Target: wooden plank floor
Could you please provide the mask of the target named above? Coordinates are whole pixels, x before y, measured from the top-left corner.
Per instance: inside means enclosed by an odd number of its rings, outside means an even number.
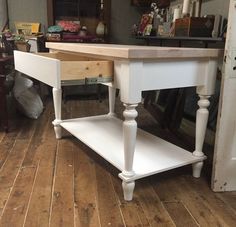
[[[45,227],[50,226],[54,227],[89,226],[93,227],[106,226],[177,226],[181,227],[210,226],[227,226],[231,227],[236,226],[236,192],[214,193],[209,188],[209,169],[212,158],[207,160],[201,179],[194,179],[191,175],[191,167],[185,167],[136,181],[136,185],[133,202],[124,202],[121,185],[121,181],[117,176],[119,172],[108,163],[99,157],[90,149],[64,131],[62,140],[56,141],[51,123],[54,117],[52,101],[48,100],[43,114],[36,120],[31,120],[18,115],[11,123],[10,133],[6,134],[0,129],[0,227],[19,227],[23,226],[32,227]],[[63,107],[63,117],[79,117],[97,114],[102,114],[108,111],[106,99],[101,104],[96,100],[69,100]],[[156,123],[145,110],[139,107],[138,125],[143,128],[155,134],[159,134],[163,137],[186,148],[192,149],[193,145],[159,129]],[[116,106],[118,116],[122,116],[122,105],[118,102]],[[205,145],[205,151],[211,152],[210,148]]]

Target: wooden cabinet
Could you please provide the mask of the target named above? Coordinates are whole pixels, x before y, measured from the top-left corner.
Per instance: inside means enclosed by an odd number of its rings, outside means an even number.
[[[53,25],[59,20],[80,20],[82,27],[83,25],[87,26],[90,33],[95,33],[97,25],[102,20],[106,26],[107,34],[107,40],[109,36],[110,20],[110,16],[111,0],[47,0],[48,18],[48,26]]]

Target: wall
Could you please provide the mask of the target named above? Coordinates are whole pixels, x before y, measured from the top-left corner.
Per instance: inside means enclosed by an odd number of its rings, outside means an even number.
[[[228,16],[229,2],[231,0],[202,0],[201,16],[203,16],[207,14],[219,14],[223,16],[225,18],[229,17]],[[172,0],[171,2],[171,6],[178,4],[182,4],[183,2],[183,0]]]
[[[228,16],[229,4],[230,0],[203,0],[202,7],[202,12],[201,10],[202,15],[209,14],[219,14],[223,16],[225,18],[229,17]]]
[[[7,21],[7,12],[6,1],[4,0],[0,0],[0,32],[1,32]]]
[[[111,3],[111,34],[111,42],[116,43],[120,43],[129,44],[138,43],[138,41],[131,37],[132,25],[136,23],[136,24],[139,23],[142,12],[137,7],[131,6],[130,2],[132,1],[128,0],[112,0]]]
[[[14,23],[15,21],[22,22],[40,22],[41,24],[41,31],[45,32],[44,31],[47,26],[47,1],[45,0],[8,0],[9,15],[10,23],[10,27],[13,31],[15,28]]]

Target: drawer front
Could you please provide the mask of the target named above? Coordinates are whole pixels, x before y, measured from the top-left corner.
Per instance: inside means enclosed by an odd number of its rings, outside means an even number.
[[[113,77],[113,61],[90,59],[76,55],[61,53],[43,53],[35,54],[18,51],[14,51],[15,69],[23,73],[44,83],[56,88],[60,88],[61,84],[61,80],[65,84],[70,84],[70,81],[85,81],[89,78],[100,78],[96,81],[103,82],[107,82],[112,81]],[[82,85],[83,83],[77,83]]]
[[[56,88],[60,88],[60,62],[58,59],[50,58],[47,57],[25,52],[18,51],[14,51],[14,53],[15,69],[19,71],[46,84]]]

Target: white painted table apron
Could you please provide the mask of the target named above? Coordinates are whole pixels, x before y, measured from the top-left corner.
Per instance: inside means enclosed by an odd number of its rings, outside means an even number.
[[[55,119],[53,122],[57,139],[61,139],[61,127],[63,127],[80,140],[121,171],[119,176],[122,180],[122,185],[124,193],[124,199],[128,201],[132,200],[135,184],[135,180],[158,173],[186,165],[193,164],[193,177],[200,177],[203,161],[206,157],[202,151],[208,117],[209,98],[213,94],[217,68],[217,64],[221,51],[214,49],[195,49],[133,46],[100,44],[79,44],[47,43],[47,47],[52,51],[58,51],[74,53],[85,56],[114,60],[114,82],[107,84],[109,87],[109,112],[107,115],[97,116],[75,119],[61,119],[61,87],[53,87],[53,94],[55,113]],[[200,98],[198,102],[199,108],[197,112],[196,123],[196,134],[195,149],[192,153],[165,141],[146,132],[137,128],[136,118],[138,114],[136,108],[141,101],[141,95],[142,91],[185,87],[190,87],[196,85],[198,94]],[[124,105],[124,121],[117,119],[114,112],[115,98],[116,89],[120,89],[120,98]]]

